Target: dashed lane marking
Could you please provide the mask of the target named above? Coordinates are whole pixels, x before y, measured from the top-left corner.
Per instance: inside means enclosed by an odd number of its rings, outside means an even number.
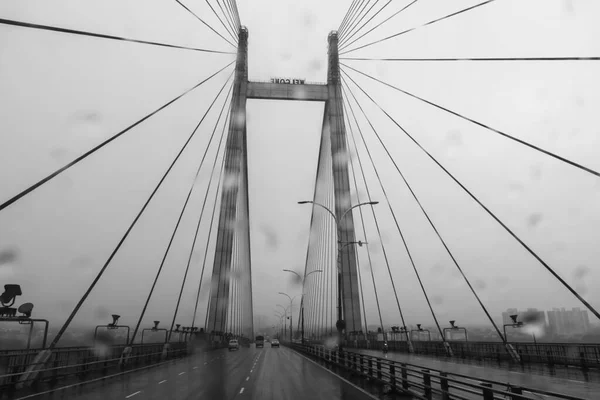
[[[249,375],[246,379],[247,382],[249,379]]]
[[[167,380],[163,380],[158,383],[158,384],[162,384],[166,382],[167,382]]]
[[[241,395],[244,391],[244,388],[241,388],[240,393]]]
[[[184,372],[181,372],[177,375],[181,375],[185,374],[185,370]]]
[[[131,394],[127,396],[126,395],[126,399],[130,398],[140,393],[141,393],[141,391],[137,391],[137,392]]]
[[[197,369],[199,367],[195,366],[194,365],[193,369]]]

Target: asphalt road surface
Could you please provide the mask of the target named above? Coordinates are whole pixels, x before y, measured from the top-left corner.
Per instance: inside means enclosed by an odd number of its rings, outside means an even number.
[[[285,347],[271,348],[268,344],[263,348],[257,349],[253,347],[230,352],[226,349],[222,349],[198,354],[167,364],[84,385],[78,384],[65,389],[28,396],[21,399],[68,399],[73,400],[120,399],[143,400],[141,399],[172,400],[202,399],[213,400],[244,400],[248,399],[261,400],[301,400],[305,399],[324,400],[361,400],[377,399],[299,354]]]

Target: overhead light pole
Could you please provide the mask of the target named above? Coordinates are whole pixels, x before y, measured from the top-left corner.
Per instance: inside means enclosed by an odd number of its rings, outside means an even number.
[[[303,279],[297,272],[287,269],[283,269],[283,271],[292,273],[296,275],[301,279],[302,279],[303,285],[303,292],[301,296],[301,303],[300,307],[301,317],[301,343],[304,344],[305,340],[304,317],[304,295],[305,295],[304,291],[306,279],[312,274],[315,273],[320,273],[323,271],[321,270],[314,270],[305,274]]]
[[[336,326],[338,333],[339,350],[342,351],[342,333],[345,329],[345,325],[343,305],[343,276],[342,259],[341,255],[344,248],[350,245],[357,244],[360,246],[367,243],[362,241],[352,242],[342,242],[341,237],[341,224],[348,213],[355,208],[367,205],[375,205],[379,203],[378,201],[372,201],[360,203],[350,207],[342,213],[339,218],[327,207],[319,203],[312,201],[299,201],[298,204],[312,204],[326,210],[333,218],[336,224],[337,248],[338,246],[337,259],[336,263],[337,265],[338,291],[337,298],[338,302],[337,309],[338,319],[336,323]]]

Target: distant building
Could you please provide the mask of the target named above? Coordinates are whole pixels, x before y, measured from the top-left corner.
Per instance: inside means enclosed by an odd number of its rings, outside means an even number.
[[[573,335],[584,334],[589,331],[590,327],[589,317],[587,310],[582,310],[579,308],[574,308],[571,310],[565,310],[565,308],[557,309],[559,308],[553,308],[553,310],[547,312],[550,331],[555,334],[560,335]]]

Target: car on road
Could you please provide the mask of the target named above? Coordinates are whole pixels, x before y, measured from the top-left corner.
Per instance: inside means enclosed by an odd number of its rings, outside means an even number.
[[[280,344],[278,339],[273,339],[271,342],[271,347],[280,347]]]
[[[235,350],[239,350],[239,344],[238,340],[233,339],[229,341],[228,347],[229,351]]]

